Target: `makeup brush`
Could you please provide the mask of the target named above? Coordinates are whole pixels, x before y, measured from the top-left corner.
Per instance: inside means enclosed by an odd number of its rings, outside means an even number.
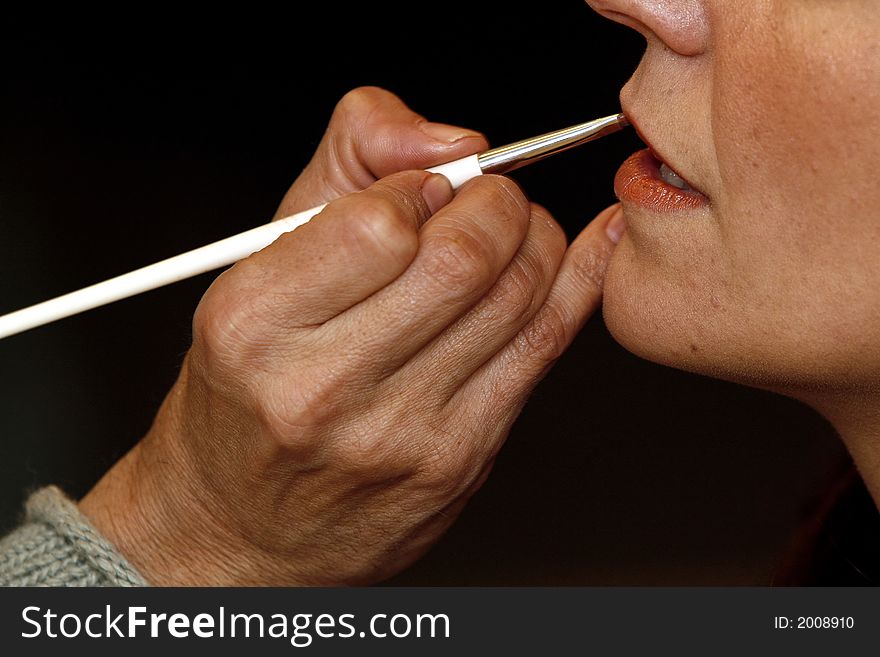
[[[0,317],[0,339],[131,296],[232,264],[266,247],[282,235],[307,222],[324,208],[326,204],[270,223],[168,259]],[[455,189],[467,181],[482,174],[503,174],[617,131],[629,124],[623,114],[616,114],[493,149],[428,169],[428,171],[445,175]]]

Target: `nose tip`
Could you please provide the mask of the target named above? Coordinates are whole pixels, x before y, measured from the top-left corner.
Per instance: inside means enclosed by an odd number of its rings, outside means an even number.
[[[648,40],[657,39],[674,51],[684,56],[696,56],[706,51],[709,41],[709,22],[704,0],[587,0],[588,4],[597,12],[610,19],[633,28],[643,34]]]

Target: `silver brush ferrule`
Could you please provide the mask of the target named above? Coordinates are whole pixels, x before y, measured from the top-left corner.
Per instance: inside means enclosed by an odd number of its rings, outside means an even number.
[[[618,131],[629,124],[623,114],[616,114],[493,149],[486,151],[478,156],[478,162],[483,174],[503,174],[543,159],[549,156]]]

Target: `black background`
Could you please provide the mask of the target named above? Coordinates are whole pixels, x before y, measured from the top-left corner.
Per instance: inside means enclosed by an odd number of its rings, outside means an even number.
[[[365,84],[385,86],[429,118],[480,129],[497,145],[618,111],[617,94],[644,50],[641,37],[597,17],[580,1],[520,4],[493,1],[410,4],[394,9],[334,3],[313,4],[302,15],[243,13],[183,17],[177,13],[79,15],[61,30],[7,20],[4,27],[0,116],[0,312],[8,312],[266,222],[316,146],[335,103],[348,89]],[[636,359],[612,341],[597,315],[530,401],[499,459],[492,477],[447,536],[423,560],[390,582],[398,584],[730,584],[770,582],[777,557],[819,492],[846,460],[828,425],[810,410],[780,397],[679,372]],[[54,482],[78,497],[146,431],[188,348],[190,317],[213,275],[206,275],[0,341],[0,530],[14,525],[27,490]],[[550,208],[572,236],[613,199],[611,184],[617,165],[640,144],[627,132],[515,174],[532,198]]]

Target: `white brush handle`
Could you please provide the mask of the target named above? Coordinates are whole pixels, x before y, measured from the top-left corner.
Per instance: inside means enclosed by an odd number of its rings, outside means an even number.
[[[266,247],[283,234],[289,232],[306,223],[323,209],[323,205],[270,223],[79,290],[0,317],[0,339],[131,296],[232,264]],[[477,154],[427,170],[445,175],[455,189],[481,173]]]

